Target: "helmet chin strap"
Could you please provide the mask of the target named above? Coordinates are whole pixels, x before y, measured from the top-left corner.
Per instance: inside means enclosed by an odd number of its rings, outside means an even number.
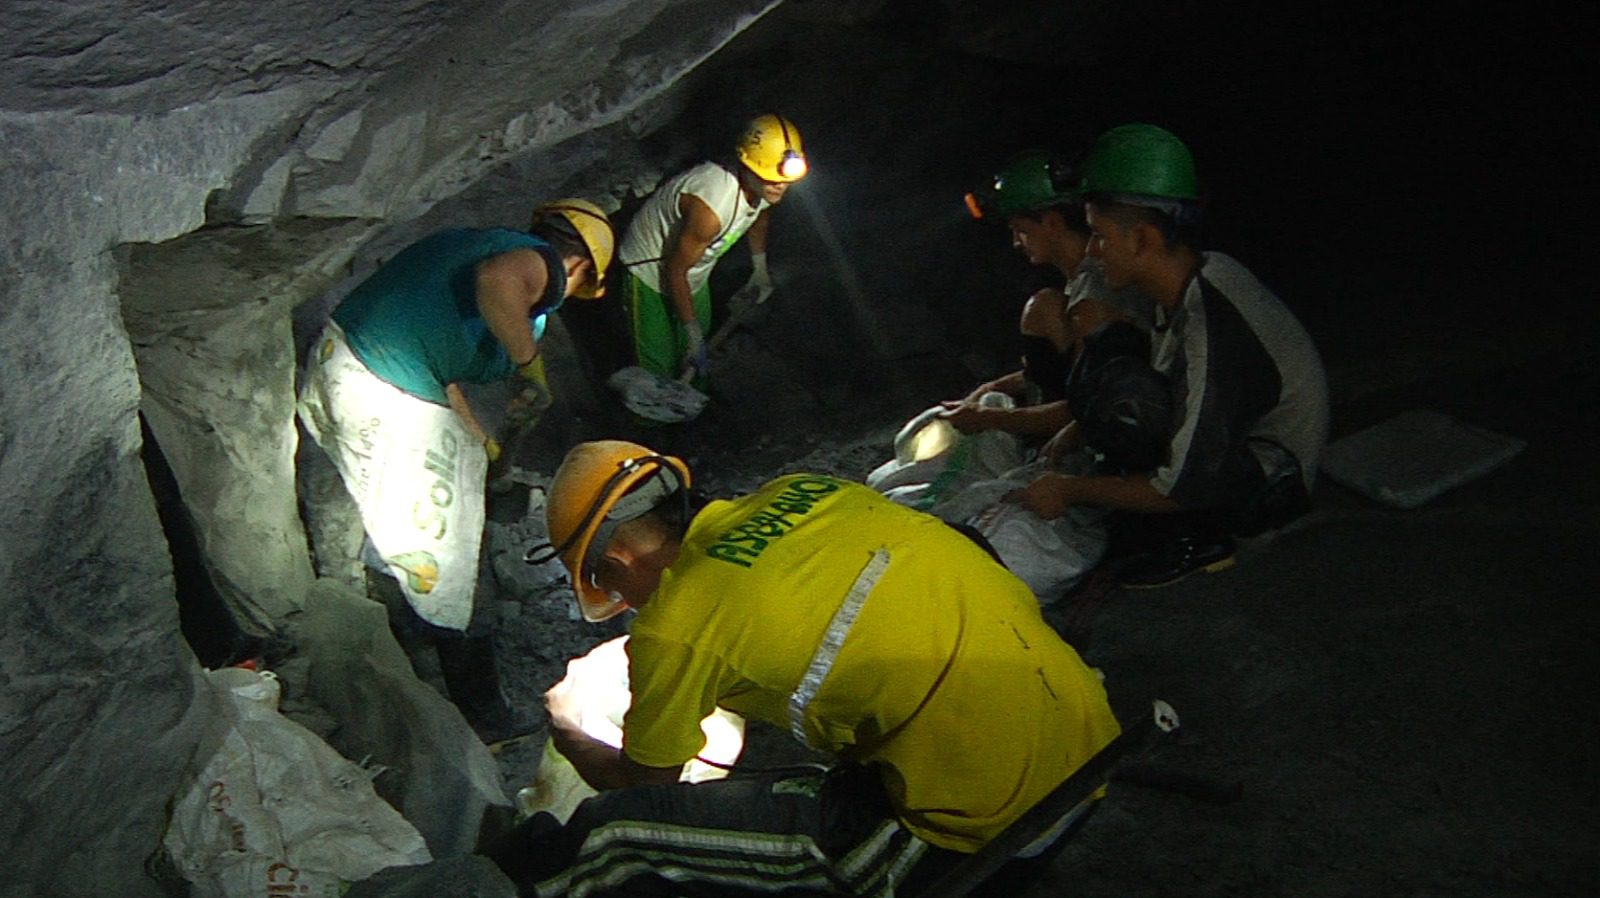
[[[657,455],[630,461],[621,473],[630,472],[634,466],[653,461],[657,464],[656,469],[628,493],[617,500],[606,513],[598,526],[582,561],[580,570],[591,574],[619,525],[643,516],[675,492],[687,495],[677,471]]]
[[[682,495],[687,509],[688,497],[683,475],[664,455],[648,455],[626,460],[602,487],[578,525],[558,544],[544,542],[531,547],[524,555],[524,562],[531,564],[542,564],[557,558],[575,543],[597,517],[601,519],[580,566],[580,571],[589,570],[599,558],[616,527],[623,522],[642,516],[675,491]],[[601,511],[619,484],[645,464],[654,464],[657,468],[631,492],[621,497],[601,517]]]

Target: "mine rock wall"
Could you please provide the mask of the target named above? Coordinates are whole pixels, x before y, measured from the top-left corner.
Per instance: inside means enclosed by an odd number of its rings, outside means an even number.
[[[652,101],[775,4],[768,2],[439,3],[8,3],[0,8],[0,267],[0,578],[9,585],[0,601],[0,827],[6,895],[155,895],[143,863],[159,848],[168,804],[184,769],[206,740],[211,709],[194,698],[198,664],[178,632],[172,561],[140,459],[139,409],[146,410],[243,624],[266,630],[303,600],[309,573],[293,510],[290,310],[347,276],[356,249],[515,159],[533,160],[565,141],[650,111]],[[556,176],[537,188],[568,188]]]

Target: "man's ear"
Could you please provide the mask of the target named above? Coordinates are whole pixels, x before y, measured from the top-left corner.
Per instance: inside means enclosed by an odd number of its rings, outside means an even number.
[[[1136,257],[1143,258],[1149,254],[1159,252],[1165,248],[1165,241],[1158,227],[1147,221],[1141,220],[1134,223],[1128,228],[1131,253]]]
[[[614,534],[596,562],[596,570],[606,569],[613,573],[625,572],[632,559],[632,555],[624,541]]]
[[[565,258],[566,268],[567,295],[571,296],[575,290],[582,286],[590,276],[593,269],[593,263],[589,258],[582,256],[570,256]]]

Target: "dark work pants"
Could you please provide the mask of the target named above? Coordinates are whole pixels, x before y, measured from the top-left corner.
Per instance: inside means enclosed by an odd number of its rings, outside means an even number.
[[[564,827],[547,814],[534,816],[492,855],[525,895],[654,898],[672,896],[750,896],[887,895],[915,896],[967,855],[933,847],[903,827],[893,814],[876,773],[858,766],[844,765],[826,773],[759,774],[704,783],[640,786],[606,792],[582,802]],[[1013,862],[994,879],[1014,883],[1018,874],[1032,874],[1049,859],[1045,856],[1026,862]]]

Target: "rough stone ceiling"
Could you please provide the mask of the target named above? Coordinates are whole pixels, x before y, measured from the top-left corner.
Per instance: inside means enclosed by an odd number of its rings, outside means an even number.
[[[334,84],[355,75],[378,76],[441,30],[492,3],[419,2],[386,4],[293,2],[266,4],[235,2],[181,4],[158,2],[22,2],[8,3],[0,17],[6,33],[6,55],[14,75],[4,97],[8,108],[19,111],[148,112],[310,83]]]

